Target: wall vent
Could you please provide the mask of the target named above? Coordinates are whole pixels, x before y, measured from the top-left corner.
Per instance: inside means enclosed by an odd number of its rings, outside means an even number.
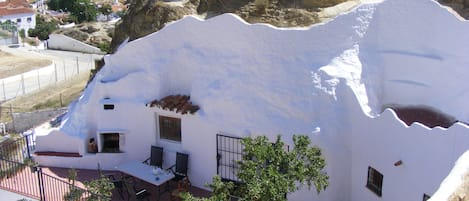
[[[105,109],[103,110],[114,110],[114,104],[104,104],[103,108]]]

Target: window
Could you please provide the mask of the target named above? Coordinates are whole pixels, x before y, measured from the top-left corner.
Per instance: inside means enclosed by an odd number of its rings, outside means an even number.
[[[120,134],[118,133],[100,133],[101,148],[101,152],[104,153],[119,153],[121,152],[120,147]]]
[[[372,167],[368,167],[368,174],[367,183],[366,187],[376,194],[380,197],[382,196],[382,189],[383,175]]]
[[[30,18],[29,16],[27,19],[27,22],[31,22],[32,20],[31,16]]]
[[[424,194],[423,197],[423,201],[426,201],[430,199],[432,197],[426,194]]]
[[[104,110],[114,110],[114,104],[104,104],[103,106]]]
[[[160,139],[164,139],[181,142],[181,121],[179,118],[175,118],[163,116],[159,116],[159,123]]]
[[[17,21],[17,23],[21,23],[22,19],[21,21],[21,18],[18,18]]]

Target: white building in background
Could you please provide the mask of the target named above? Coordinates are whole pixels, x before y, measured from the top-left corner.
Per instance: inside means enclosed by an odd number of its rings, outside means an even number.
[[[469,75],[469,23],[457,18],[433,0],[388,0],[381,3],[365,4],[328,22],[307,28],[281,29],[262,24],[250,25],[235,15],[227,14],[202,21],[190,16],[171,24],[158,32],[122,45],[116,53],[105,57],[105,65],[74,104],[60,127],[40,134],[37,138],[37,152],[72,152],[81,157],[35,156],[40,165],[95,169],[99,162],[103,168],[111,169],[128,160],[143,160],[149,157],[151,144],[164,147],[164,167],[174,164],[175,152],[181,151],[189,154],[189,177],[193,185],[203,188],[220,169],[221,163],[234,168],[235,158],[229,159],[218,151],[219,133],[236,137],[265,135],[273,140],[280,133],[289,145],[293,134],[306,134],[322,149],[328,164],[326,170],[330,177],[328,188],[318,196],[314,190],[303,189],[288,196],[289,200],[354,201],[368,201],[425,200],[436,192],[458,158],[469,149],[469,128],[464,122],[469,122],[469,111],[465,110],[469,96],[467,82]],[[86,148],[90,138],[96,138],[99,153],[88,153]],[[416,109],[423,114],[413,118],[414,110],[407,111],[402,108]],[[429,108],[437,108],[434,114],[421,112]],[[448,196],[440,194],[438,200]]]
[[[29,29],[34,29],[36,25],[35,12],[32,7],[27,0],[0,0],[0,22],[4,22],[8,21],[8,20],[17,24],[18,30],[25,30],[26,35]]]

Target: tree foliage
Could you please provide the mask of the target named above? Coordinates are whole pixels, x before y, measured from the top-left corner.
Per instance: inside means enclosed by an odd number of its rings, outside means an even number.
[[[46,20],[42,17],[38,15],[36,15],[36,27],[33,29],[29,29],[28,32],[28,36],[33,37],[37,37],[41,40],[45,40],[49,39],[49,35],[58,28],[58,23],[53,21],[44,21]]]
[[[221,177],[217,175],[215,176],[214,176],[212,180],[212,184],[205,185],[209,187],[213,190],[212,195],[210,198],[197,198],[188,193],[185,193],[181,194],[182,199],[186,201],[220,201],[229,200],[230,191],[234,188],[234,184],[231,182],[222,182]]]
[[[106,16],[111,14],[112,12],[112,6],[109,4],[105,4],[103,5],[98,9],[100,13],[102,13],[103,15],[107,15]]]
[[[114,185],[110,180],[110,179],[102,175],[101,175],[99,179],[93,180],[90,182],[86,182],[85,184],[86,188],[93,194],[86,200],[91,201],[107,201],[111,200],[112,194],[112,190],[114,189]]]
[[[290,151],[288,151],[280,136],[278,136],[276,142],[272,143],[268,141],[267,137],[261,136],[254,138],[246,138],[241,141],[244,146],[244,154],[241,161],[239,161],[239,167],[238,177],[243,183],[240,194],[241,200],[258,201],[268,200],[275,201],[285,201],[287,193],[293,192],[304,186],[310,188],[314,185],[318,193],[324,190],[328,185],[328,176],[323,170],[327,164],[322,156],[321,150],[317,147],[311,146],[311,142],[308,136],[300,135],[293,135],[294,148]],[[215,178],[213,186],[216,186],[225,190],[214,190],[212,197],[207,199],[197,199],[191,196],[185,197],[188,200],[229,200],[224,197],[230,184],[225,184]]]
[[[10,32],[14,32],[17,31],[17,26],[16,22],[14,22],[10,20],[6,20],[5,22],[1,22],[0,20],[0,29],[5,30]]]
[[[96,5],[88,0],[71,0],[74,1],[74,2],[70,11],[71,15],[76,16],[77,21],[80,23],[86,21],[96,21],[97,11]],[[68,1],[70,0],[66,0],[64,1]]]
[[[89,0],[49,0],[47,4],[50,9],[58,11],[66,12],[70,12],[70,14],[75,17],[72,18],[76,19],[79,23],[86,21],[95,21],[97,14],[97,10],[96,5]]]

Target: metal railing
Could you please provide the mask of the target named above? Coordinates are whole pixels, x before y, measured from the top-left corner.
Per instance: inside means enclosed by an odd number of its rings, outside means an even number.
[[[40,199],[40,192],[38,186],[38,176],[32,170],[28,165],[21,163],[2,158],[0,161],[0,188],[3,189],[37,199]]]
[[[37,171],[40,182],[39,187],[42,192],[42,196],[43,196],[41,200],[57,200],[74,201],[96,200],[90,198],[96,198],[100,195],[96,195],[85,189],[72,184],[68,182],[50,175],[43,173],[41,168],[38,168]]]
[[[57,177],[44,173],[41,167],[35,165],[31,158],[31,155],[35,148],[35,145],[33,139],[33,135],[27,135],[12,141],[7,140],[0,144],[0,188],[36,199],[43,201],[52,200],[50,201],[61,200],[71,201],[98,200],[108,200],[110,199],[103,196],[94,194],[87,190],[74,184]]]
[[[16,162],[23,163],[28,159],[32,158],[31,157],[32,152],[35,148],[35,144],[33,140],[33,135],[26,135],[16,139],[8,138],[0,144],[0,158]]]
[[[239,167],[238,165],[238,161],[242,160],[243,152],[244,147],[241,142],[242,138],[225,135],[221,134],[216,135],[217,141],[216,145],[217,151],[217,174],[225,181],[231,181],[237,183],[241,182],[240,181],[237,176],[238,171]]]

